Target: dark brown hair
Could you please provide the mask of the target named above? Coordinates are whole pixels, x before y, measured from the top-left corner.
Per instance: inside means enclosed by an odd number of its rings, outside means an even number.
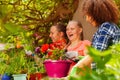
[[[66,39],[67,38],[66,31],[66,25],[65,25],[62,23],[56,23],[51,26],[55,26],[58,31],[59,32],[63,32],[64,36],[62,36]]]
[[[114,0],[84,0],[82,6],[82,10],[85,16],[86,15],[87,15],[91,17],[92,21],[95,21],[96,22],[96,26],[97,26],[105,22],[112,22],[117,24],[119,20],[119,11],[116,5],[113,1]]]

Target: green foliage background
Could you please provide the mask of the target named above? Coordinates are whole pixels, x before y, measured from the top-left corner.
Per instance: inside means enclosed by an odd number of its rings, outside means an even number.
[[[49,29],[51,25],[57,22],[62,22],[66,24],[67,24],[68,21],[72,19],[73,15],[76,10],[78,6],[79,0],[0,0],[0,37],[0,42],[4,42],[3,37],[5,37],[5,38],[9,35],[11,35],[11,32],[16,32],[19,30],[15,27],[18,27],[26,30],[26,35],[29,35],[30,38],[34,40],[35,47],[43,43],[50,42],[49,38],[48,40],[49,33]],[[120,6],[120,2],[119,0],[115,0],[115,1],[119,7]],[[35,37],[33,37],[34,34],[39,34],[37,35],[41,38]],[[9,30],[8,28],[9,25]],[[119,8],[120,10],[120,7]],[[10,30],[12,31],[9,31]]]
[[[73,14],[76,9],[76,4],[75,2],[79,0],[76,0],[44,0],[1,0],[0,3],[0,32],[1,40],[0,42],[4,42],[3,37],[5,37],[5,38],[9,35],[11,35],[11,31],[14,34],[19,31],[18,30],[17,26],[18,27],[26,30],[26,34],[30,36],[28,37],[31,37],[31,39],[34,39],[34,42],[36,46],[37,46],[43,43],[49,42],[48,35],[49,37],[49,29],[51,25],[57,22],[62,22],[67,23],[68,21],[68,20],[72,19]],[[38,39],[37,36],[42,37],[42,39]],[[37,35],[35,34],[39,35],[34,37],[33,35]]]

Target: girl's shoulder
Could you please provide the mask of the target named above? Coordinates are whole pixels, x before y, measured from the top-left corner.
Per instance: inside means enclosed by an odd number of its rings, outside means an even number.
[[[114,23],[110,22],[105,22],[101,24],[100,27],[101,28],[111,29],[115,29],[119,27]]]
[[[88,40],[84,40],[81,42],[85,45],[86,45],[90,46],[91,44],[92,43]]]
[[[116,32],[120,32],[120,29],[116,24],[108,22],[103,22],[105,23],[101,24],[98,30],[100,32],[107,32],[108,34],[112,34]]]

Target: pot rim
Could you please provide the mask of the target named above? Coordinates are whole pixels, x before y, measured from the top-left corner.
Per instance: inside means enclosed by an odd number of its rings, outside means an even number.
[[[43,64],[48,63],[73,63],[71,61],[67,60],[45,60],[43,63]]]

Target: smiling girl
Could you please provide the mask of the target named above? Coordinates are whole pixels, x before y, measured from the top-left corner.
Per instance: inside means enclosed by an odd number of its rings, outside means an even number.
[[[66,47],[67,50],[66,55],[72,62],[71,66],[69,71],[71,71],[72,67],[77,63],[78,60],[79,62],[79,56],[86,56],[87,54],[87,46],[90,46],[91,44],[91,42],[87,40],[83,40],[83,32],[81,23],[80,23],[76,21],[69,21],[69,22],[66,28],[66,32],[69,42]],[[88,66],[90,66],[89,64]]]
[[[83,29],[82,31],[82,26],[79,22],[75,21],[69,21],[69,22],[66,28],[66,33],[68,37],[69,41],[69,42],[66,49],[67,49],[68,52],[72,51],[76,51],[78,54],[77,58],[79,56],[85,56],[86,54],[86,46],[90,46],[91,42],[87,40],[83,40],[83,31],[82,33]],[[74,55],[73,57],[75,57]]]

